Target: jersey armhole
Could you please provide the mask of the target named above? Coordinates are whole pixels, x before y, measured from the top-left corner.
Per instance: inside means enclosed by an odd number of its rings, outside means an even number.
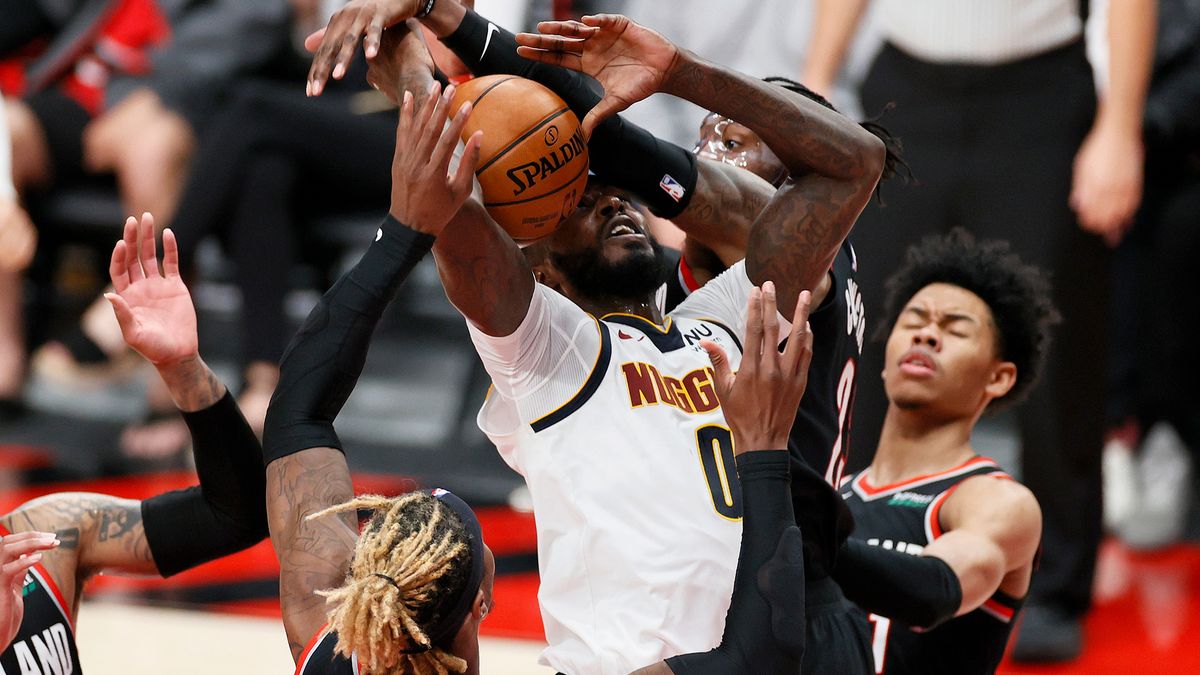
[[[599,387],[608,368],[612,353],[611,335],[609,331],[599,319],[592,317],[595,322],[600,338],[600,347],[590,373],[576,393],[560,406],[539,418],[529,423],[535,433],[543,430],[561,421],[579,409],[589,400]]]

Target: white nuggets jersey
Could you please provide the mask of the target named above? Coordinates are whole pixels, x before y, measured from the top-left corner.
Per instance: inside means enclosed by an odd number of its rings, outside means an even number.
[[[609,315],[598,320],[558,293],[539,285],[523,325],[512,336],[493,338],[471,330],[495,386],[479,415],[479,422],[509,465],[525,477],[532,497],[537,527],[541,584],[539,599],[549,645],[541,662],[570,675],[627,673],[672,655],[714,648],[719,642],[731,596],[741,537],[741,494],[733,457],[732,439],[713,388],[711,363],[698,342],[707,338],[724,347],[736,367],[740,360],[746,298],[751,286],[740,263],[683,303],[661,326],[632,315]]]

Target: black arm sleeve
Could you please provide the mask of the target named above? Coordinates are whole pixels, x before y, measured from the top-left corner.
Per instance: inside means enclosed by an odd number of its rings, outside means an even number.
[[[227,392],[221,400],[205,410],[182,414],[191,434],[196,469],[200,484],[194,487],[165,493],[142,501],[141,511],[148,544],[160,574],[167,577],[205,562],[242,550],[259,542],[268,535],[265,501],[265,478],[262,469],[261,445],[242,415],[233,396]]]
[[[389,216],[381,226],[378,236],[355,266],[333,285],[314,308],[282,356],[280,379],[267,412],[264,434],[264,459],[266,463],[314,447],[343,448],[332,424],[355,386],[365,363],[371,337],[383,312],[411,271],[432,246],[435,237],[412,230]]]
[[[933,556],[918,556],[869,545],[863,541],[851,538],[844,543],[839,553],[833,577],[842,588],[846,597],[868,611],[899,621],[913,627],[930,628],[953,617],[962,603],[961,585],[956,575],[947,563]]]
[[[589,143],[590,169],[607,182],[633,193],[656,215],[666,218],[676,217],[687,207],[697,181],[697,158],[688,150],[657,138],[645,130],[615,114],[597,126]],[[602,91],[595,80],[576,71],[528,60],[517,55],[515,35],[496,26],[468,8],[464,19],[454,33],[442,39],[443,43],[454,52],[475,75],[510,74],[537,81],[559,95],[581,120],[601,99]]]
[[[666,663],[676,674],[727,675],[797,673],[804,648],[804,573],[801,537],[793,516],[789,490],[789,458],[787,450],[744,453],[737,457],[738,474],[742,485],[744,511],[742,540],[732,599],[721,644],[709,652],[688,654],[667,659]]]

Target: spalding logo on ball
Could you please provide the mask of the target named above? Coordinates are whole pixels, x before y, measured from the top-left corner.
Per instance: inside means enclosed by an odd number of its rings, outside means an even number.
[[[451,109],[456,110],[469,99],[473,105],[473,111],[462,133],[464,141],[479,129],[485,130],[480,151],[480,162],[476,174],[481,186],[487,211],[516,242],[529,242],[551,234],[563,218],[574,210],[584,190],[588,175],[588,152],[578,119],[560,98],[542,85],[523,78],[505,75],[493,75],[470,80],[457,87]]]

